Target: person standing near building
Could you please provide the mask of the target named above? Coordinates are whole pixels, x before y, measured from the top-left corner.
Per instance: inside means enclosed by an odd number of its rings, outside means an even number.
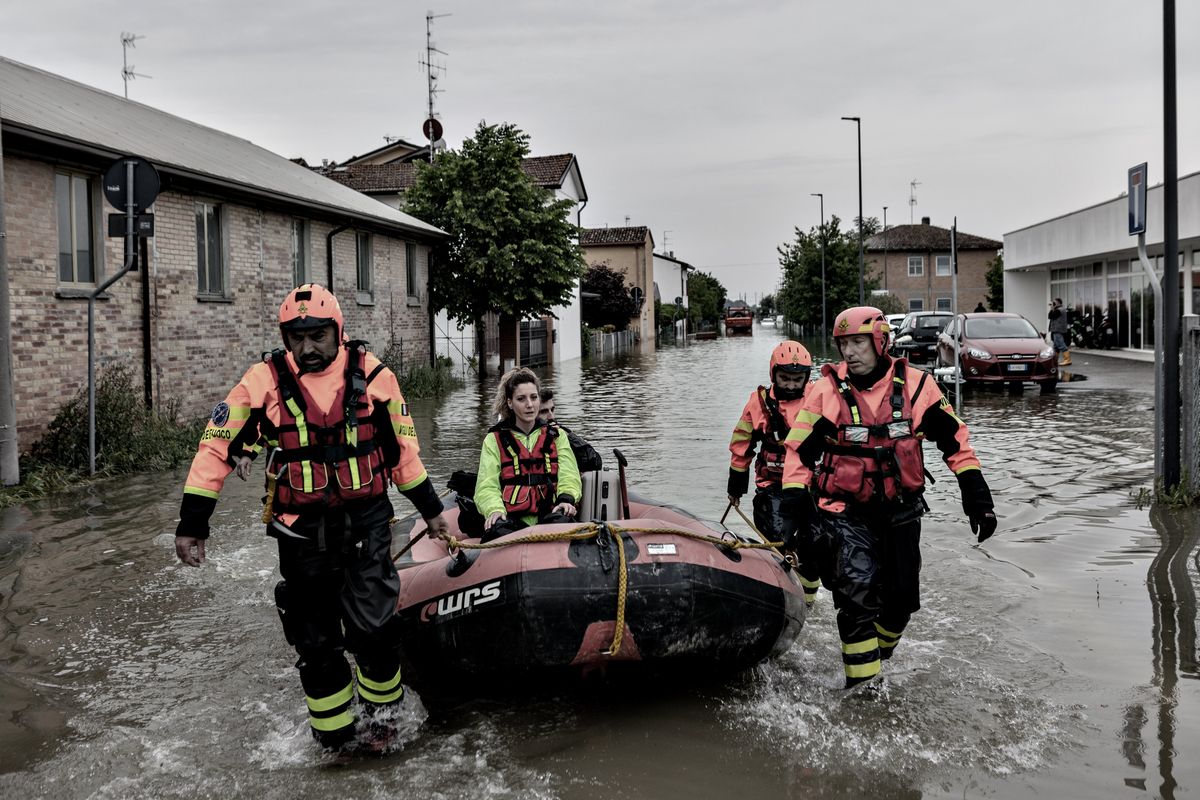
[[[736,507],[749,487],[751,461],[754,460],[755,495],[753,501],[754,526],[773,541],[782,541],[796,551],[806,604],[812,606],[820,584],[818,566],[809,558],[806,547],[794,537],[792,520],[783,513],[783,496],[784,442],[799,409],[811,374],[812,362],[810,354],[799,342],[787,340],[774,347],[769,366],[770,386],[760,386],[751,394],[734,429],[729,447],[731,454],[727,490],[729,502]]]
[[[1048,328],[1051,335],[1052,343],[1055,350],[1060,356],[1059,366],[1069,366],[1071,361],[1068,338],[1069,334],[1069,323],[1067,311],[1063,306],[1061,298],[1055,298],[1051,304],[1048,314]]]
[[[393,508],[386,492],[390,481],[416,506],[435,537],[449,535],[439,499],[421,461],[415,430],[395,375],[358,341],[344,341],[344,319],[336,296],[316,284],[305,284],[291,291],[280,306],[278,321],[284,346],[251,367],[212,412],[186,481],[175,540],[176,554],[184,564],[198,568],[205,561],[210,519],[226,477],[263,440],[274,448],[268,460],[267,534],[277,539],[282,579],[276,586],[275,597],[287,641],[295,647],[313,736],[326,748],[342,747],[355,738],[355,684],[367,746],[384,741],[390,728],[382,719],[403,699],[396,611],[400,582],[390,554]],[[358,668],[353,674],[344,652],[352,652]]]
[[[968,431],[928,373],[909,366],[904,359],[890,359],[885,351],[889,328],[879,308],[857,306],[840,313],[835,321],[832,337],[844,361],[822,367],[822,377],[809,388],[787,439],[783,481],[787,512],[795,517],[798,538],[810,537],[821,566],[823,583],[833,591],[847,688],[874,677],[894,651],[913,612],[919,610],[920,519],[925,509],[922,440],[933,441],[958,480],[964,510],[980,543],[992,535],[998,527],[991,494],[969,440]]]

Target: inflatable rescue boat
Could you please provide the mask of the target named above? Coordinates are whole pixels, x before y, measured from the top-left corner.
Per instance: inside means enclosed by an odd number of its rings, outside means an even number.
[[[779,555],[759,540],[710,525],[678,509],[634,496],[624,501],[613,472],[585,473],[579,524],[536,525],[482,544],[478,538],[464,538],[462,547],[450,553],[446,542],[423,536],[424,523],[419,521],[409,534],[410,549],[398,563],[401,579],[399,606],[406,681],[424,694],[483,692],[532,680],[576,679],[597,672],[609,677],[671,674],[706,680],[740,671],[788,648],[801,630],[805,615],[803,592],[795,573]],[[456,538],[461,538],[458,507],[444,512]]]

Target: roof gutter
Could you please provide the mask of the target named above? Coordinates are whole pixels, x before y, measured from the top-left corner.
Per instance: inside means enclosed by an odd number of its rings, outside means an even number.
[[[327,274],[327,284],[325,288],[331,292],[334,292],[334,255],[333,240],[336,235],[350,228],[350,224],[344,224],[333,227],[326,236]]]

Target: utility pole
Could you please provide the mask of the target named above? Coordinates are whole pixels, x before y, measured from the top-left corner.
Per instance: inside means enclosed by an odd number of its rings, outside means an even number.
[[[822,335],[823,337],[828,333],[827,318],[825,249],[825,219],[823,209],[823,193],[810,193],[810,196],[816,196],[820,199],[821,230],[821,274],[822,296]]]
[[[883,228],[884,258],[884,290],[888,290],[888,251],[887,228],[887,214],[888,206],[883,206]]]
[[[1165,491],[1172,491],[1180,482],[1180,390],[1179,365],[1181,320],[1180,304],[1178,229],[1177,123],[1176,114],[1176,41],[1174,0],[1163,0],[1164,166],[1164,257],[1162,283],[1163,303],[1163,383],[1162,409],[1164,446],[1162,484]]]
[[[122,76],[124,84],[124,97],[128,100],[128,87],[129,81],[137,77],[151,78],[152,76],[142,74],[134,72],[136,66],[128,64],[127,58],[128,50],[135,47],[135,41],[146,37],[132,33],[121,32],[121,40],[123,48],[123,63]]]
[[[858,152],[858,231],[859,253],[859,302],[860,306],[865,304],[865,271],[863,241],[863,206],[861,128],[861,117],[841,117],[845,121],[855,121],[857,130]]]
[[[430,10],[426,13],[427,43],[425,57],[418,62],[425,69],[427,77],[427,119],[424,128],[429,144],[429,163],[433,163],[435,159],[435,144],[441,137],[440,124],[436,124],[435,105],[435,96],[443,90],[437,87],[437,82],[440,76],[446,72],[445,64],[439,64],[434,61],[434,54],[449,55],[444,51],[438,49],[432,39],[432,23],[434,19],[451,16],[451,13],[437,14]]]

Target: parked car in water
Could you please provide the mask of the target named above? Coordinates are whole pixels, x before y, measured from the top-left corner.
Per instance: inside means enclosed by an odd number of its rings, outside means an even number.
[[[1040,385],[1043,391],[1054,391],[1058,381],[1058,366],[1056,352],[1045,340],[1044,335],[1028,320],[1017,313],[970,313],[957,315],[939,336],[937,344],[937,366],[954,365],[954,340],[958,340],[960,366],[962,379],[968,383],[1001,385],[1006,383],[1020,385],[1031,382]]]
[[[945,327],[954,315],[950,312],[933,312],[912,312],[905,316],[897,331],[891,347],[891,354],[896,357],[905,357],[912,363],[930,363],[935,359],[938,335]]]

